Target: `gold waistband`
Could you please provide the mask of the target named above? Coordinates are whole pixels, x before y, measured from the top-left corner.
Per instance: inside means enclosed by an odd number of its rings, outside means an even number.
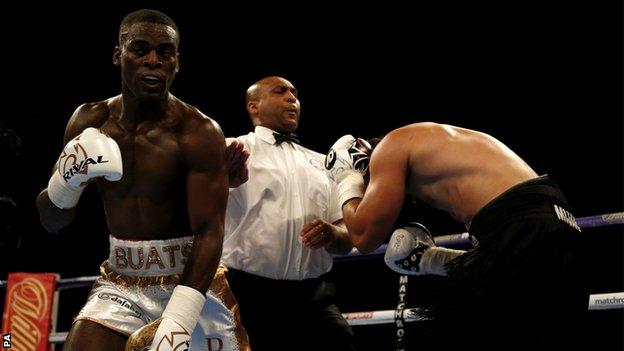
[[[162,285],[177,284],[180,280],[182,274],[175,274],[163,276],[128,276],[113,271],[108,260],[103,262],[100,268],[101,277],[106,280],[118,285],[127,286],[133,285],[141,287],[155,285]]]
[[[162,285],[175,284],[179,283],[182,274],[175,274],[163,276],[127,276],[113,271],[110,266],[110,264],[107,259],[101,264],[100,269],[101,277],[106,280],[118,285],[127,286],[134,285],[139,286]],[[223,295],[226,291],[222,291],[225,281],[225,286],[226,290],[230,290],[224,277],[227,269],[223,264],[219,264],[211,285],[210,289],[214,291],[217,295]]]

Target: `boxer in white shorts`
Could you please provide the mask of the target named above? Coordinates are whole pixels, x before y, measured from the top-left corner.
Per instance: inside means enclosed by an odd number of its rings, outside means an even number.
[[[225,139],[218,124],[195,108],[172,95],[169,90],[179,67],[179,32],[175,23],[163,13],[152,10],[138,10],[126,16],[119,27],[119,42],[113,53],[113,63],[121,68],[121,94],[102,101],[83,104],[73,114],[66,126],[63,149],[47,187],[38,196],[37,205],[43,227],[50,232],[56,232],[71,223],[75,215],[75,208],[85,187],[92,183],[96,184],[103,202],[109,231],[112,235],[110,260],[104,265],[104,276],[96,284],[87,304],[70,329],[63,350],[95,351],[126,350],[187,350],[203,307],[215,313],[215,323],[201,323],[201,329],[220,328],[231,321],[232,315],[221,306],[211,308],[215,295],[207,293],[219,265],[223,240],[224,220],[229,186],[234,186],[242,177],[229,177],[233,159],[227,155]],[[231,338],[227,337],[213,345],[208,344],[215,330],[208,330],[203,347],[211,351],[224,350]],[[232,324],[225,329],[244,334],[241,327]]]
[[[166,240],[132,241],[118,239],[110,236],[110,256],[100,267],[101,275],[90,293],[86,304],[75,319],[92,321],[123,334],[129,335],[160,317],[183,271],[185,261],[192,247],[192,236]],[[192,334],[191,350],[246,350],[249,345],[238,315],[238,304],[231,293],[225,277],[226,267],[220,264],[208,292],[202,313],[208,318],[202,318]]]

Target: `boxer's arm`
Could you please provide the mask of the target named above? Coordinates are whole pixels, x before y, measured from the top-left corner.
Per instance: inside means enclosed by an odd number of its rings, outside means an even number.
[[[40,222],[45,230],[50,233],[56,233],[71,223],[75,216],[75,208],[65,209],[61,209],[55,206],[50,199],[47,192],[47,188],[39,193],[36,202],[39,214]]]
[[[340,220],[331,224],[334,229],[333,235],[334,235],[335,240],[325,247],[326,251],[332,254],[345,254],[349,253],[354,246],[343,220]]]
[[[61,209],[54,205],[50,199],[46,188],[41,191],[36,199],[36,203],[39,214],[41,224],[47,232],[55,233],[62,229],[71,223],[75,216],[75,208],[65,209]],[[81,133],[84,129],[101,124],[101,120],[107,115],[106,109],[96,104],[83,104],[75,110],[67,124],[65,129],[63,145],[65,145]],[[58,164],[55,164],[52,172],[56,171]]]
[[[408,148],[403,140],[399,140],[395,134],[390,132],[379,144],[371,156],[369,168],[370,179],[363,198],[355,198],[348,201],[342,206],[343,218],[355,246],[360,252],[365,253],[372,251],[381,245],[389,234],[400,213],[405,194],[405,186],[408,169]]]
[[[180,137],[180,143],[184,159],[189,168],[187,179],[187,203],[189,218],[194,237],[193,247],[188,257],[180,283],[174,290],[161,318],[134,332],[129,338],[125,348],[126,351],[163,350],[185,350],[189,348],[190,339],[205,301],[205,295],[212,281],[221,256],[225,215],[229,187],[228,170],[225,160],[225,140],[218,124],[202,115],[199,121],[194,115],[194,121]]]
[[[222,249],[225,214],[227,203],[229,183],[227,166],[225,160],[225,139],[218,124],[206,117],[200,123],[199,127],[184,136],[183,151],[190,168],[187,180],[187,202],[189,217],[194,236],[193,248],[186,264],[182,279],[180,283],[198,290],[203,293],[207,291],[215,273],[220,259]]]

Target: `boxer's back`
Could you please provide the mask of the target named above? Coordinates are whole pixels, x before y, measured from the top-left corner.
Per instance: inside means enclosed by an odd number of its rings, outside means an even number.
[[[407,185],[408,192],[420,198],[431,205],[448,212],[455,218],[464,223],[469,223],[476,212],[497,196],[514,185],[538,175],[515,153],[496,139],[484,133],[452,126],[429,123],[419,123],[401,128],[410,134],[416,134],[411,143],[418,146],[409,148],[409,173]]]
[[[117,142],[121,151],[123,166],[123,178],[115,183],[100,179],[97,183],[104,204],[108,225],[112,235],[122,238],[139,240],[160,239],[192,235],[188,218],[186,198],[186,185],[189,168],[185,160],[184,150],[189,147],[186,135],[193,132],[205,118],[195,109],[172,96],[162,118],[142,119],[134,125],[127,125],[121,122],[121,100],[118,96],[102,102],[90,104],[84,109],[82,118],[85,122],[85,128],[91,126],[98,128]]]

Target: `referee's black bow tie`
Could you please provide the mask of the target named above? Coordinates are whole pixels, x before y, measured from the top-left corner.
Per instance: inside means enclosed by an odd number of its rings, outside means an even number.
[[[298,144],[300,143],[297,135],[293,133],[284,134],[278,133],[273,133],[274,136],[276,141],[276,144],[280,144],[285,141],[288,141],[293,142]]]

